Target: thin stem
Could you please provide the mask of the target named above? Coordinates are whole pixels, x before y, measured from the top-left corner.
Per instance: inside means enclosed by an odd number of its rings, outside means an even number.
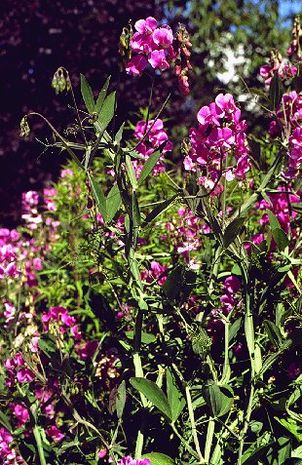
[[[188,385],[186,385],[185,389],[188,408],[189,416],[193,438],[196,450],[198,455],[200,465],[206,463],[206,461],[202,454],[198,438],[196,424],[195,420],[194,413],[190,391],[190,389]]]
[[[33,431],[37,446],[39,458],[40,460],[40,465],[47,465],[46,458],[45,458],[43,446],[41,437],[40,433],[40,429],[39,426],[35,425],[35,426],[33,429]]]
[[[206,438],[205,445],[205,452],[204,450],[205,459],[206,463],[210,463],[210,457],[212,446],[214,436],[215,426],[215,420],[211,417],[209,420],[208,425]]]
[[[188,443],[181,435],[178,431],[174,423],[171,423],[171,427],[176,436],[177,436],[183,445],[191,455],[199,460],[200,459],[199,456],[194,450]]]

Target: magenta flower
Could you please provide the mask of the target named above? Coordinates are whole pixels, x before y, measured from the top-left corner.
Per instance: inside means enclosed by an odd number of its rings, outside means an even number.
[[[164,27],[162,27],[155,29],[152,35],[153,40],[156,45],[161,48],[165,49],[171,46],[173,42],[173,34],[171,28],[168,26]]]
[[[23,426],[24,425],[28,422],[30,418],[29,411],[23,404],[19,403],[11,403],[9,407],[13,415],[16,417],[17,421],[17,426],[18,428]]]
[[[63,440],[65,436],[65,434],[61,432],[59,428],[57,426],[53,425],[49,427],[46,430],[47,435],[55,442],[57,443]]]
[[[143,55],[136,55],[131,58],[126,67],[126,72],[134,76],[140,76],[146,67],[148,63],[148,62],[147,58]]]
[[[126,456],[119,460],[118,465],[151,465],[151,464],[150,460],[146,458],[144,459],[134,459],[130,456]]]

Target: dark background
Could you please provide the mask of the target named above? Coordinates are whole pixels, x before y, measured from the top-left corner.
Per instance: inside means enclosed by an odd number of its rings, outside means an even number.
[[[123,26],[127,25],[129,19],[136,20],[151,15],[159,19],[165,18],[173,27],[180,21],[185,23],[192,35],[194,53],[192,59],[197,71],[192,79],[192,96],[185,101],[176,90],[175,78],[168,73],[165,79],[156,78],[156,88],[153,104],[154,110],[172,89],[173,98],[168,111],[170,128],[179,139],[185,134],[185,129],[179,129],[182,124],[189,125],[199,104],[212,98],[214,93],[226,87],[217,78],[215,74],[225,66],[224,56],[225,46],[235,47],[238,41],[244,44],[246,55],[249,61],[249,85],[258,85],[257,72],[272,47],[285,48],[290,33],[280,18],[280,6],[277,0],[245,1],[241,0],[207,1],[179,1],[151,0],[147,1],[92,0],[1,0],[0,13],[0,225],[13,226],[20,222],[21,193],[26,190],[41,189],[45,181],[55,178],[64,159],[61,155],[49,152],[43,153],[43,148],[32,135],[25,141],[19,138],[19,122],[23,115],[30,111],[37,111],[47,116],[60,130],[74,117],[66,108],[69,101],[65,96],[56,96],[51,86],[52,77],[57,68],[63,65],[69,71],[73,84],[77,86],[80,73],[85,74],[95,90],[99,89],[107,76],[112,75],[112,86],[119,89],[119,117],[124,120],[148,102],[150,77],[146,76],[135,81],[119,71],[118,41]],[[44,139],[49,133],[39,120],[30,122],[35,135]],[[236,94],[243,90],[237,82],[230,82],[227,87]],[[208,67],[208,58],[214,56],[214,66]]]

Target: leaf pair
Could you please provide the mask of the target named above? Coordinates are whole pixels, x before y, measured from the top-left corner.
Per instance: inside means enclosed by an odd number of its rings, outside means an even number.
[[[115,112],[116,102],[116,92],[112,92],[108,96],[107,93],[110,81],[110,76],[108,77],[99,94],[96,101],[95,101],[91,87],[84,75],[81,74],[81,91],[84,102],[87,109],[90,115],[96,114],[97,118],[97,130],[101,136],[105,130],[112,120]]]
[[[131,385],[138,391],[145,396],[147,400],[153,404],[172,424],[177,420],[183,409],[185,404],[185,401],[176,383],[175,377],[167,368],[166,377],[167,396],[154,381],[139,377],[131,378],[130,381]]]
[[[106,198],[98,182],[88,173],[88,178],[91,186],[92,192],[96,202],[97,209],[101,214],[103,218],[105,223],[110,223],[119,209],[121,204],[121,197],[119,189],[117,185],[113,185]]]

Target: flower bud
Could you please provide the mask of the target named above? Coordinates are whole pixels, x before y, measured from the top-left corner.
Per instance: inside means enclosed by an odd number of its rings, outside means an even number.
[[[20,126],[20,136],[26,138],[24,137],[28,137],[30,133],[30,128],[28,123],[28,119],[27,116],[25,116],[21,119]]]
[[[57,94],[61,93],[65,91],[68,92],[71,88],[71,84],[68,72],[62,67],[59,67],[55,73],[53,77],[51,86],[53,87],[56,93]]]

